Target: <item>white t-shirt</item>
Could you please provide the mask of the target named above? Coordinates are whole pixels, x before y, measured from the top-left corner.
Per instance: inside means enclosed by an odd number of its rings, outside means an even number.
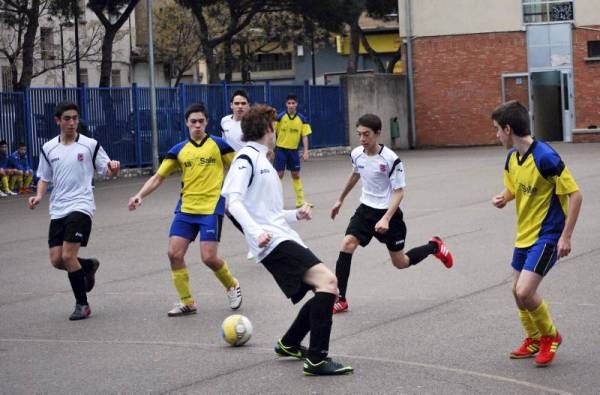
[[[96,140],[79,134],[75,142],[68,145],[61,144],[60,135],[45,143],[40,154],[37,176],[47,182],[53,182],[53,187],[50,198],[49,211],[51,219],[56,219],[64,217],[70,213],[76,211],[85,213],[93,218],[95,207],[92,185],[94,169],[100,174],[105,174],[110,160],[107,154]]]
[[[265,257],[280,243],[287,240],[292,240],[305,247],[306,247],[298,234],[290,227],[288,222],[296,222],[296,210],[283,210],[283,195],[281,183],[276,171],[266,156],[268,147],[255,142],[250,142],[239,151],[231,165],[224,182],[222,190],[222,195],[229,199],[229,195],[233,193],[240,194],[244,205],[251,219],[247,224],[239,220],[243,227],[246,240],[254,256],[260,261]],[[258,247],[257,238],[262,232],[267,232],[272,236],[271,241],[265,248]]]
[[[241,126],[241,121],[237,121],[233,119],[233,114],[223,117],[221,121],[222,137],[236,152],[243,148],[247,143],[241,140],[243,136]]]
[[[362,193],[360,198],[360,202],[370,207],[377,209],[388,209],[391,199],[392,191],[406,187],[404,169],[402,163],[398,156],[390,149],[380,144],[381,148],[377,155],[368,156],[362,146],[356,147],[351,153],[353,172],[359,174],[362,182]]]

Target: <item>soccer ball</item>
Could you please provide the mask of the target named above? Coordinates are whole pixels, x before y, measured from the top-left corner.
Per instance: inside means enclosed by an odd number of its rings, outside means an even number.
[[[225,319],[222,324],[222,331],[221,331],[223,339],[231,346],[242,346],[250,339],[253,329],[250,320],[245,316],[238,314],[234,314]]]

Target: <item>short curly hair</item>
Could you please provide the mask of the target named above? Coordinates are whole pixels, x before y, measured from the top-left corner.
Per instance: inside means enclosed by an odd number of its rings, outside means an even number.
[[[276,110],[272,107],[264,104],[260,104],[251,107],[249,111],[243,117],[241,123],[243,134],[242,140],[247,142],[260,140],[268,131],[269,129],[276,120]]]

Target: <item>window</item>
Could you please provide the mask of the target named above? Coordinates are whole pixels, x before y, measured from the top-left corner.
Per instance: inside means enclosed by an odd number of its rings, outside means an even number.
[[[254,63],[254,71],[263,71],[286,70],[292,70],[292,53],[270,53],[268,54],[256,54],[256,60]]]
[[[89,82],[88,71],[86,68],[81,68],[80,71],[80,81],[82,85],[84,85],[89,86]]]
[[[588,57],[591,58],[600,58],[600,41],[589,41],[587,42],[588,52]]]
[[[573,4],[573,0],[568,1],[556,0],[522,0],[523,8],[523,17],[524,23],[537,23],[561,21],[571,21],[574,19]]]
[[[2,66],[1,68],[2,90],[4,92],[8,92],[13,91],[12,76],[11,68],[8,66]]]
[[[111,75],[111,86],[114,87],[119,87],[122,85],[121,82],[121,70],[112,70]]]
[[[53,37],[53,32],[51,28],[40,28],[40,39],[41,59],[44,61],[55,59],[55,47]]]

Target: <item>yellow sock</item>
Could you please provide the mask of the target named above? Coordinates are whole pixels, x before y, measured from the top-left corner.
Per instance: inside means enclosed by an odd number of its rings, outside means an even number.
[[[183,269],[174,270],[173,269],[171,273],[173,282],[181,302],[186,305],[193,304],[194,300],[191,294],[191,290],[189,284],[189,274],[187,268],[181,268]]]
[[[24,185],[23,183],[23,188],[29,188],[29,187],[31,184],[33,178],[33,174],[31,173],[27,173],[25,176]]]
[[[525,310],[518,309],[520,319],[523,327],[526,333],[527,337],[537,340],[540,338],[540,333],[536,325],[533,320],[529,311]]]
[[[223,260],[224,263],[222,267],[218,270],[213,272],[215,273],[214,274],[217,278],[223,285],[226,289],[229,289],[237,285],[237,280],[233,276],[230,271],[226,262],[224,261]]]
[[[547,304],[543,300],[542,303],[534,310],[530,312],[533,321],[537,327],[539,331],[541,336],[556,336],[556,330],[549,312]]]
[[[16,184],[20,189],[23,182],[23,175],[16,175],[12,177],[10,181],[10,187],[14,192]]]
[[[2,184],[5,192],[9,190],[9,180],[8,176],[2,176]]]
[[[296,178],[292,178],[292,182],[293,186],[296,196],[296,206],[300,206],[305,203],[304,197],[302,183],[300,178],[294,179]]]

